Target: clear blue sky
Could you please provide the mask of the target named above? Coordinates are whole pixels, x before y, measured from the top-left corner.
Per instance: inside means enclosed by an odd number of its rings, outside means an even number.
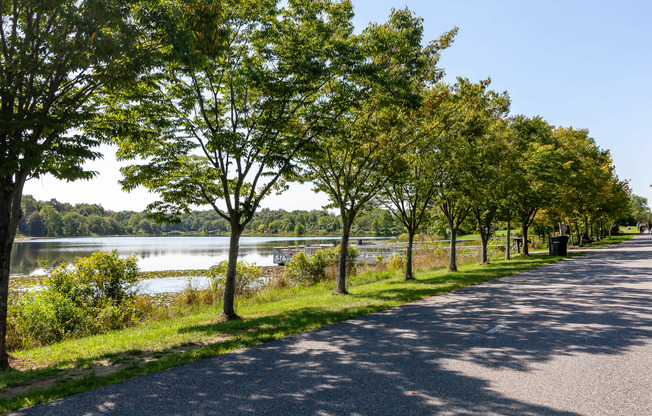
[[[491,77],[493,90],[508,92],[512,101],[511,114],[540,115],[553,125],[588,129],[600,147],[611,151],[618,175],[622,179],[630,179],[633,192],[647,198],[652,205],[652,126],[650,122],[652,111],[652,4],[644,1],[574,1],[542,0],[538,1],[460,0],[439,1],[419,0],[353,0],[356,27],[361,29],[369,22],[385,22],[391,9],[407,7],[424,19],[425,41],[431,40],[455,26],[459,27],[459,32],[453,45],[442,54],[441,65],[445,70],[450,83],[459,75],[474,81]],[[132,209],[141,211],[154,197],[143,191],[124,194],[116,183],[120,176],[110,148],[106,150],[105,160],[88,165],[101,174],[91,182],[64,183],[48,178],[28,182],[25,192],[41,199],[56,198],[60,201],[74,203],[82,202],[99,203],[112,210]],[[326,197],[311,193],[309,185],[293,186],[289,192],[280,197],[272,196],[263,205],[271,208],[296,209],[316,209],[326,202]]]

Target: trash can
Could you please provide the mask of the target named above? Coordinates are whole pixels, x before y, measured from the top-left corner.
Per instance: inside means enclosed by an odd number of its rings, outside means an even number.
[[[549,255],[554,256],[567,256],[567,250],[568,236],[550,236],[549,241]]]

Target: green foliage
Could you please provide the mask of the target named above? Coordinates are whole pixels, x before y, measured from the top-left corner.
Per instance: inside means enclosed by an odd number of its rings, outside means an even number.
[[[336,263],[338,252],[332,249],[320,250],[309,256],[303,251],[296,253],[292,258],[285,266],[285,276],[292,282],[303,284],[313,284],[326,279],[325,268]]]
[[[338,261],[340,250],[339,246],[335,246],[324,250],[318,250],[310,256],[303,251],[297,252],[285,266],[285,276],[292,282],[309,285],[315,284],[326,279],[326,269],[330,266],[335,265]],[[355,274],[357,265],[356,260],[358,253],[357,249],[353,247],[348,247],[347,254],[347,262],[350,274]]]
[[[116,250],[110,252],[97,251],[87,258],[78,258],[71,269],[65,262],[57,267],[46,281],[46,287],[78,302],[94,305],[108,303],[118,304],[134,295],[134,288],[138,279],[137,258],[133,256],[123,259],[119,258]]]
[[[45,281],[45,288],[37,292],[27,293],[9,308],[9,343],[13,348],[28,345],[44,345],[67,338],[72,338],[104,332],[108,330],[120,328],[136,319],[138,314],[133,305],[134,288],[138,278],[138,270],[135,256],[123,259],[119,258],[116,251],[110,252],[97,251],[87,258],[78,258],[72,267],[65,263],[59,265]]]
[[[631,220],[629,225],[634,225],[638,222],[641,223],[648,222],[648,221],[652,222],[652,212],[648,204],[648,199],[637,195],[632,195],[629,204],[629,211]]]
[[[254,264],[238,261],[236,269],[235,295],[239,297],[248,297],[260,290],[263,286],[263,282],[261,282],[261,269]],[[223,293],[226,281],[226,276],[228,265],[228,261],[221,261],[218,265],[212,266],[209,270],[208,276],[212,279],[211,286],[212,289],[218,297]]]

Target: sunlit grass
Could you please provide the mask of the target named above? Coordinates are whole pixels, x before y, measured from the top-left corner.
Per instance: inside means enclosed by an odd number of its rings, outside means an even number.
[[[539,255],[529,257],[517,257],[512,261],[497,260],[486,266],[463,265],[458,273],[448,273],[443,270],[432,270],[418,273],[416,280],[406,282],[402,280],[400,271],[381,272],[383,280],[365,284],[360,284],[375,278],[371,275],[353,278],[348,296],[332,296],[333,282],[326,282],[310,287],[287,287],[265,292],[239,303],[236,311],[246,319],[230,322],[216,322],[222,305],[200,307],[191,315],[86,338],[66,341],[49,346],[13,352],[21,364],[17,370],[0,373],[0,388],[7,392],[9,387],[45,380],[53,381],[52,385],[43,389],[0,399],[0,410],[6,411],[49,400],[208,357],[281,338],[341,321],[534,268],[561,259]],[[114,366],[112,374],[99,375],[99,369]]]

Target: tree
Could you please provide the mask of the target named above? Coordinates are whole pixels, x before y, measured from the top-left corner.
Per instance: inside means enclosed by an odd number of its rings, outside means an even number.
[[[412,121],[404,130],[403,134],[410,137],[410,145],[401,152],[399,169],[387,182],[380,195],[380,199],[395,217],[400,221],[407,231],[408,237],[404,281],[414,279],[412,270],[414,237],[421,226],[430,216],[430,209],[438,189],[433,185],[439,182],[443,173],[442,166],[446,155],[441,155],[440,139],[447,126],[448,116],[459,109],[459,103],[449,95],[449,90],[445,85],[426,89],[423,106],[407,114],[407,119]]]
[[[162,9],[160,23],[161,37],[176,42],[179,47],[172,48],[159,67],[153,69],[121,97],[104,120],[105,135],[118,138],[120,158],[144,158],[146,163],[124,168],[122,185],[127,191],[141,185],[160,195],[161,199],[149,206],[150,215],[160,222],[176,222],[195,205],[209,205],[230,225],[230,244],[222,316],[226,320],[239,319],[234,309],[236,269],[240,236],[252,219],[262,200],[272,192],[283,190],[285,180],[294,178],[297,157],[310,143],[334,102],[319,101],[319,93],[331,79],[333,67],[345,67],[348,57],[344,52],[352,31],[350,2],[292,0],[281,9],[277,0],[246,1],[185,2],[182,11]]]
[[[60,179],[70,180],[91,178],[94,174],[81,169],[82,162],[100,156],[93,148],[100,143],[76,130],[91,118],[96,108],[90,101],[101,89],[115,86],[123,79],[133,73],[139,57],[144,56],[135,49],[137,27],[134,19],[128,19],[138,6],[126,0],[80,0],[38,1],[17,0],[0,2],[0,292],[0,368],[9,368],[5,341],[6,333],[7,302],[11,249],[21,215],[21,201],[25,180],[48,173]]]
[[[402,151],[404,139],[401,135],[402,111],[419,106],[422,81],[425,77],[434,82],[441,74],[435,65],[439,57],[439,51],[451,43],[455,31],[449,32],[423,50],[421,46],[423,28],[421,19],[416,17],[407,9],[393,10],[388,22],[382,25],[370,25],[358,38],[361,60],[356,62],[349,72],[332,81],[329,93],[330,100],[341,102],[343,115],[322,133],[318,146],[306,159],[309,171],[307,178],[313,181],[315,189],[326,193],[331,201],[331,207],[339,210],[342,228],[335,294],[346,294],[347,254],[351,228],[357,216],[362,210],[369,209],[372,201],[398,167],[398,156]]]
[[[642,223],[645,222],[652,221],[652,211],[649,206],[647,198],[638,195],[632,194],[630,204],[630,214],[634,221]]]
[[[524,116],[515,116],[510,123],[511,127],[509,139],[513,157],[518,161],[512,167],[516,173],[513,191],[512,209],[515,217],[519,220],[522,229],[523,249],[522,255],[529,256],[528,231],[538,212],[549,205],[555,196],[555,190],[559,183],[558,178],[560,163],[560,155],[557,149],[552,131],[552,127],[540,117],[528,118]]]
[[[27,235],[34,236],[45,236],[47,232],[42,220],[41,216],[39,211],[34,211],[27,217],[26,222],[26,227]]]
[[[504,170],[505,161],[508,156],[506,144],[506,123],[504,119],[508,112],[510,103],[506,92],[499,94],[484,89],[479,96],[475,97],[476,102],[472,152],[465,166],[470,172],[471,186],[470,211],[475,223],[475,227],[480,234],[481,246],[481,264],[488,264],[488,242],[493,232],[493,228],[501,207],[508,203],[504,197],[506,189],[509,185],[509,173]]]
[[[494,210],[487,203],[492,197],[484,198],[482,188],[484,177],[478,177],[483,171],[488,169],[490,155],[496,148],[493,142],[494,137],[488,137],[492,125],[507,112],[509,101],[506,95],[500,95],[488,90],[490,79],[474,84],[465,79],[458,79],[458,83],[452,87],[452,92],[462,100],[462,108],[455,115],[444,134],[444,139],[440,143],[441,169],[442,173],[434,185],[437,190],[436,198],[438,207],[447,223],[450,236],[449,259],[449,271],[457,271],[456,252],[456,240],[460,227],[474,206],[485,216],[484,209]]]
[[[57,236],[61,235],[62,231],[62,222],[61,215],[50,205],[45,205],[41,210],[40,214],[44,225],[46,230],[47,236]]]
[[[555,195],[555,203],[546,209],[546,217],[556,223],[561,229],[561,224],[574,224],[578,242],[582,231],[588,233],[591,218],[599,222],[606,220],[605,213],[612,210],[603,205],[605,201],[616,195],[614,179],[617,183],[609,152],[599,148],[586,129],[578,129],[558,127],[553,132],[560,157],[558,165],[554,169],[557,173],[555,180],[558,185]],[[579,222],[584,223],[584,229],[580,231]]]
[[[85,217],[80,214],[76,212],[66,212],[62,217],[62,230],[64,235],[69,236],[75,236],[86,235],[88,232],[88,226]]]
[[[87,222],[88,230],[91,234],[102,235],[106,234],[106,230],[104,221],[103,221],[102,217],[96,214],[93,214],[87,217]]]

